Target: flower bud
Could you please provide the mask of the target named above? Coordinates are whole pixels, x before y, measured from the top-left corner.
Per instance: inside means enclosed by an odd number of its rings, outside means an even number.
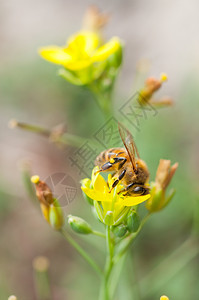
[[[90,225],[84,220],[81,218],[75,216],[69,215],[68,218],[69,216],[68,222],[73,230],[77,233],[84,234],[88,234],[92,233],[92,229]]]
[[[59,205],[57,200],[55,198],[55,203],[50,205],[49,210],[49,222],[52,227],[56,230],[60,230],[63,226],[64,224],[64,220],[62,208]]]
[[[140,220],[139,216],[135,210],[133,210],[129,212],[127,219],[127,227],[130,232],[137,232],[137,231],[139,228],[140,224]]]
[[[45,205],[47,205],[52,204],[54,200],[53,199],[52,191],[51,190],[45,182],[41,181],[40,180],[39,176],[36,175],[31,177],[31,181],[35,184],[36,191],[36,195],[39,201]]]
[[[83,28],[87,30],[99,31],[97,30],[99,30],[107,24],[109,20],[109,15],[100,12],[100,10],[95,6],[93,5],[89,7],[86,12],[83,21]]]
[[[147,78],[147,79],[143,88],[141,89],[140,94],[140,100],[139,98],[140,103],[144,105],[145,104],[150,101],[154,93],[159,90],[162,85],[163,82],[166,81],[167,81],[167,75],[164,73],[163,72],[160,76],[160,79],[159,79],[152,77]]]
[[[104,222],[105,224],[110,226],[113,225],[113,212],[111,211],[107,211],[107,212],[104,218]]]
[[[49,205],[45,205],[42,203],[40,203],[40,206],[43,216],[48,223],[49,223]]]
[[[172,167],[171,165],[171,161],[169,160],[165,160],[161,159],[158,167],[156,175],[155,182],[151,184],[151,198],[147,201],[146,206],[147,209],[151,212],[156,212],[166,207],[173,197],[175,193],[175,190],[173,189],[170,190],[168,196],[166,194],[166,190],[168,186],[178,167],[178,163],[175,163]]]
[[[116,226],[114,226],[112,232],[113,230],[114,235],[117,237],[122,237],[126,234],[127,230],[127,226],[123,224]]]

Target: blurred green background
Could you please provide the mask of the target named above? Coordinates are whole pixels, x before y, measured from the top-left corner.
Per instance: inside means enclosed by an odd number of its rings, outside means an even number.
[[[70,213],[84,217],[98,227],[88,205],[83,201],[78,183],[82,177],[70,164],[68,158],[74,150],[70,148],[65,149],[59,148],[42,137],[18,129],[12,130],[8,128],[8,123],[11,118],[49,128],[65,122],[67,131],[87,137],[95,133],[104,121],[92,96],[86,90],[71,85],[56,75],[56,66],[47,63],[38,56],[37,50],[40,46],[52,44],[63,45],[68,36],[80,29],[81,25],[80,21],[88,5],[93,4],[99,5],[97,1],[49,1],[0,0],[0,99],[1,103],[0,116],[1,131],[0,172],[0,226],[1,230],[0,253],[0,299],[5,300],[10,294],[16,294],[20,300],[37,300],[34,288],[32,261],[36,255],[46,255],[50,261],[50,280],[54,299],[97,299],[98,279],[71,247],[55,232],[48,226],[27,194],[22,180],[21,171],[24,161],[29,161],[32,174],[38,174],[44,179],[58,172],[68,173],[76,181],[78,193],[74,200],[64,208],[66,215]],[[198,124],[199,96],[199,40],[198,36],[199,24],[197,14],[199,3],[195,0],[189,2],[176,0],[172,1],[106,1],[99,2],[100,10],[111,14],[110,22],[105,31],[105,37],[119,36],[125,43],[124,63],[115,89],[114,104],[117,109],[132,93],[137,63],[144,58],[150,62],[149,75],[158,76],[163,71],[168,74],[169,80],[160,91],[159,95],[170,95],[175,101],[174,107],[160,110],[155,117],[150,116],[141,126],[140,132],[136,134],[136,142],[142,158],[147,162],[153,180],[160,158],[171,159],[172,163],[179,162],[179,167],[171,185],[176,188],[177,192],[173,200],[165,210],[154,215],[147,224],[135,243],[132,253],[128,258],[128,267],[122,275],[117,299],[156,300],[164,293],[174,300],[199,299],[198,279],[199,275],[199,261],[195,245],[188,245],[184,256],[177,255],[178,260],[178,269],[174,263],[177,259],[171,260],[157,273],[151,273],[154,268],[174,252],[189,236],[193,229],[197,237],[199,230],[199,198],[198,194],[199,166],[199,128]],[[93,238],[92,246],[88,237],[79,241],[103,264],[99,238]],[[135,282],[140,282],[136,289]],[[144,279],[148,275],[148,282]]]

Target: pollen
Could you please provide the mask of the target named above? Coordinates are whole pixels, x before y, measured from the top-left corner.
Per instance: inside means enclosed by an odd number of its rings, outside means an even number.
[[[160,300],[168,300],[170,299],[166,296],[164,295],[160,297]]]
[[[168,77],[166,73],[162,73],[160,76],[160,80],[163,82],[168,80]],[[163,300],[164,300],[164,299],[163,298]]]
[[[111,165],[112,164],[115,162],[114,158],[111,158],[110,161]]]
[[[36,184],[39,183],[40,179],[41,178],[37,175],[35,175],[31,177],[31,182]]]

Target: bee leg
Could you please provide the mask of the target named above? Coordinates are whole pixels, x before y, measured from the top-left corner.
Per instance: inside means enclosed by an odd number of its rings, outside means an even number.
[[[116,187],[116,186],[119,182],[120,181],[121,181],[124,176],[126,172],[126,170],[123,170],[119,176],[118,179],[117,179],[113,182],[110,192],[109,190],[109,194],[112,190],[112,189]]]
[[[113,164],[109,162],[105,163],[105,164],[101,166],[100,170],[96,171],[95,174],[105,171],[111,168]]]
[[[115,158],[111,158],[109,162],[106,163],[101,166],[100,170],[96,171],[95,174],[105,171],[109,170],[113,165],[118,164],[119,164],[119,168],[117,169],[119,169],[123,166],[127,159],[123,157],[113,157]]]
[[[134,185],[136,184],[134,183],[132,183],[128,185],[117,194],[120,194],[125,192],[129,192],[127,191]],[[125,194],[124,193],[124,195],[125,195]]]
[[[139,195],[144,195],[148,194],[150,189],[148,187],[141,185],[139,185],[135,183],[132,183],[128,185],[125,189],[121,190],[118,194],[126,192],[124,195],[125,197],[128,193],[129,188],[130,190],[135,184],[135,189],[134,187],[133,192],[136,196],[136,194]]]

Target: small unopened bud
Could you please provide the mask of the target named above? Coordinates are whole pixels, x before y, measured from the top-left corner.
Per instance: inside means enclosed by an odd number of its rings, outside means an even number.
[[[69,216],[68,222],[73,230],[77,233],[84,234],[89,234],[93,232],[91,226],[83,219],[75,216],[69,215],[68,218]]]
[[[140,220],[139,216],[135,210],[133,210],[129,212],[127,219],[127,226],[129,231],[132,232],[137,232],[137,231],[139,228],[140,224]]]
[[[113,228],[113,232],[116,237],[122,237],[126,234],[127,230],[127,226],[123,224],[122,224],[118,226],[114,226]]]
[[[9,296],[8,300],[17,300],[17,297],[13,295]]]
[[[51,204],[49,208],[49,222],[52,227],[56,230],[60,230],[63,226],[64,224],[64,220],[62,208],[57,205],[58,201],[56,199],[56,203]]]
[[[168,300],[170,299],[166,296],[164,295],[160,297],[160,300]]]
[[[113,212],[111,211],[107,211],[107,212],[104,218],[104,222],[105,224],[110,226],[113,225]]]

